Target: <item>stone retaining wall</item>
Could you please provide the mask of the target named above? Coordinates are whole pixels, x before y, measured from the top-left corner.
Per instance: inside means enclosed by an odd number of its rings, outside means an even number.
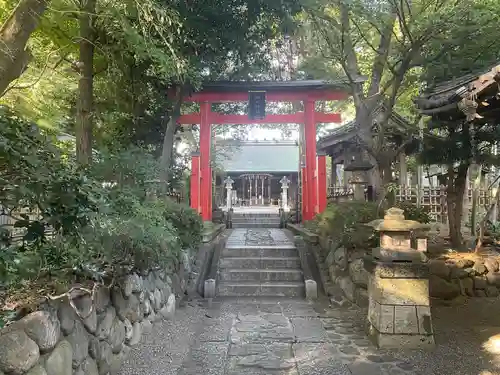
[[[346,252],[343,248],[335,249],[331,249],[332,245],[328,238],[322,238],[299,225],[288,224],[286,227],[296,234],[301,236],[306,242],[309,251],[313,254],[316,261],[317,267],[320,272],[321,283],[325,292],[333,303],[339,305],[343,305],[347,303],[354,303],[360,306],[368,306],[368,294],[367,290],[368,278],[368,274],[363,265],[363,259],[364,252]]]
[[[288,228],[305,239],[311,251],[314,255],[322,275],[322,283],[325,291],[333,302],[340,304],[344,303],[343,297],[360,306],[367,306],[368,302],[367,286],[368,282],[368,274],[363,265],[363,258],[365,254],[369,255],[372,251],[347,251],[342,247],[334,249],[328,238],[322,238],[298,225],[288,225]],[[429,290],[431,298],[446,299],[452,299],[459,296],[480,297],[496,297],[500,295],[500,274],[499,269],[500,256],[488,256],[490,257],[475,260],[467,259],[430,259],[429,264],[430,275],[429,284]],[[338,290],[342,291],[342,296],[339,296]]]
[[[437,259],[429,261],[430,279],[430,296],[435,298],[446,299],[452,299],[460,295],[475,297],[499,297],[500,279],[499,264],[498,257],[491,256],[487,258],[474,260],[470,259]]]
[[[360,251],[347,251],[342,247],[328,251],[325,260],[325,264],[328,270],[331,281],[341,289],[348,300],[360,306],[368,306],[368,294],[367,290],[369,273],[364,268],[364,263],[363,259],[367,252]]]
[[[189,256],[185,255],[176,272],[161,270],[152,271],[142,275],[131,274],[109,288],[105,286],[96,287],[91,295],[78,289],[71,292],[71,302],[66,296],[58,300],[51,300],[43,303],[38,310],[0,330],[0,375],[109,375],[117,374],[131,347],[139,344],[143,335],[150,333],[153,328],[153,323],[163,319],[169,320],[173,318],[176,308],[186,290],[186,283],[197,283],[191,277]]]

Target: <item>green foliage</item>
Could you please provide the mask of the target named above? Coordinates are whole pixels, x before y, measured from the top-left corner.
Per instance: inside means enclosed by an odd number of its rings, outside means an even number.
[[[165,202],[165,207],[164,211],[165,219],[171,223],[176,228],[178,228],[178,233],[181,246],[184,249],[193,249],[198,247],[201,241],[201,236],[203,228],[203,223],[199,214],[186,205],[174,203],[167,198]]]
[[[377,204],[373,202],[365,202],[351,201],[332,204],[329,205],[324,212],[316,217],[316,230],[320,236],[331,238],[338,246],[342,246],[348,249],[368,249],[374,246],[373,237],[373,232],[370,228],[363,225],[373,220],[377,219]]]
[[[6,213],[15,219],[14,227],[25,229],[24,240],[39,245],[46,241],[46,232],[49,228],[61,235],[74,235],[78,229],[88,224],[90,214],[96,212],[100,197],[100,190],[95,182],[87,178],[83,171],[76,168],[70,163],[65,163],[61,150],[53,145],[45,135],[41,134],[39,128],[23,121],[5,110],[0,115],[0,168],[2,172],[0,178],[0,204]],[[37,211],[37,219],[31,219],[27,213],[22,213],[27,209]],[[17,212],[20,217],[16,217],[13,212]]]
[[[11,219],[9,225],[2,226],[0,253],[0,285],[7,285],[25,280],[100,277],[107,272],[118,273],[167,266],[177,260],[182,249],[195,248],[201,239],[201,221],[198,215],[188,207],[168,200],[155,198],[155,194],[147,194],[158,173],[158,165],[151,155],[138,149],[132,149],[118,154],[109,152],[99,155],[95,164],[90,170],[78,169],[71,158],[64,157],[60,148],[55,146],[53,137],[43,134],[40,129],[5,111],[0,115],[0,204]],[[13,227],[21,231],[22,239],[13,238],[10,231]]]
[[[431,222],[431,217],[429,213],[429,207],[417,207],[417,205],[411,202],[397,202],[394,206],[401,209],[405,211],[404,212],[405,219],[417,221],[423,224],[427,224]]]

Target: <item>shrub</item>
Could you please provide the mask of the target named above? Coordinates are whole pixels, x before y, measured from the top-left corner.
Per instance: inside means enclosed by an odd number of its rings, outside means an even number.
[[[61,150],[54,145],[55,141],[31,125],[10,114],[0,113],[0,205],[15,219],[14,227],[25,229],[23,241],[14,242],[7,227],[0,232],[0,287],[26,280],[41,279],[51,279],[100,278],[108,271],[119,273],[178,264],[181,249],[196,247],[200,243],[202,226],[200,217],[188,207],[170,200],[148,197],[146,192],[157,179],[159,169],[154,157],[138,148],[117,154],[103,152],[97,156],[95,164],[89,170],[77,167],[73,157],[63,157]],[[34,210],[38,211],[36,216],[19,213],[23,209]],[[47,229],[51,229],[52,233],[47,235]]]
[[[157,267],[165,267],[177,259],[181,248],[176,229],[164,218],[163,213],[156,201],[141,206],[133,213],[129,215],[109,214],[98,215],[93,223],[92,229],[84,233],[85,244],[82,250],[92,252],[93,265],[99,270],[111,269],[114,274],[126,273],[135,270],[141,271]]]
[[[177,230],[182,248],[185,249],[190,249],[198,247],[201,241],[202,236],[203,224],[199,214],[188,206],[184,204],[179,204],[170,200],[166,197],[166,201],[164,213],[165,217]]]
[[[320,236],[331,238],[337,246],[342,246],[348,249],[361,248],[370,248],[374,245],[372,239],[373,233],[370,228],[363,225],[377,218],[377,205],[373,202],[349,201],[351,202],[343,202],[329,205],[324,212],[316,217],[315,224],[316,230]]]
[[[431,223],[431,219],[428,207],[419,207],[411,202],[398,202],[394,205],[404,211],[405,219],[417,221],[423,224]]]

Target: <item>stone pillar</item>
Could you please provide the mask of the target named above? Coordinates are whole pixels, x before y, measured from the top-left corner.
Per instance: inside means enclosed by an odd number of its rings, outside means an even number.
[[[281,185],[282,193],[281,203],[282,201],[282,207],[285,212],[287,212],[289,211],[288,202],[288,196],[287,192],[289,185],[289,180],[285,175],[280,181]]]
[[[404,219],[403,210],[392,208],[387,211],[383,220],[376,220],[368,224],[380,233],[380,247],[372,250],[372,257],[365,257],[365,269],[370,273],[368,286],[369,300],[368,323],[368,333],[370,337],[379,348],[410,349],[431,349],[435,346],[432,324],[430,305],[427,256],[422,252],[411,249],[411,232],[428,228],[417,222]]]
[[[224,180],[226,191],[227,191],[226,200],[226,208],[227,212],[229,212],[231,208],[232,204],[232,185],[234,182],[229,176]]]

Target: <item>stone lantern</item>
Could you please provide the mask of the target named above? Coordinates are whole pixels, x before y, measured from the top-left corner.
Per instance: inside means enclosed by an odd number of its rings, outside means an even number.
[[[352,162],[344,167],[344,171],[348,172],[352,172],[352,176],[348,182],[354,186],[354,200],[365,200],[364,191],[364,186],[368,183],[368,179],[366,175],[368,171],[372,169],[373,165],[367,161],[361,160],[353,160]]]
[[[231,209],[232,203],[232,185],[234,182],[229,176],[224,180],[226,191],[227,189],[226,202],[226,209],[228,213]]]
[[[282,191],[281,196],[281,202],[284,212],[288,212],[289,211],[288,202],[288,193],[289,183],[290,181],[285,175],[280,181]]]
[[[434,339],[430,307],[428,269],[427,258],[424,252],[412,249],[412,232],[426,230],[427,226],[411,220],[405,220],[403,210],[396,208],[390,208],[383,219],[373,221],[367,224],[380,234],[380,246],[372,250],[372,255],[366,257],[364,263],[365,269],[370,273],[368,287],[369,300],[368,323],[368,332],[370,337],[379,348],[396,348],[411,349],[434,348]]]

